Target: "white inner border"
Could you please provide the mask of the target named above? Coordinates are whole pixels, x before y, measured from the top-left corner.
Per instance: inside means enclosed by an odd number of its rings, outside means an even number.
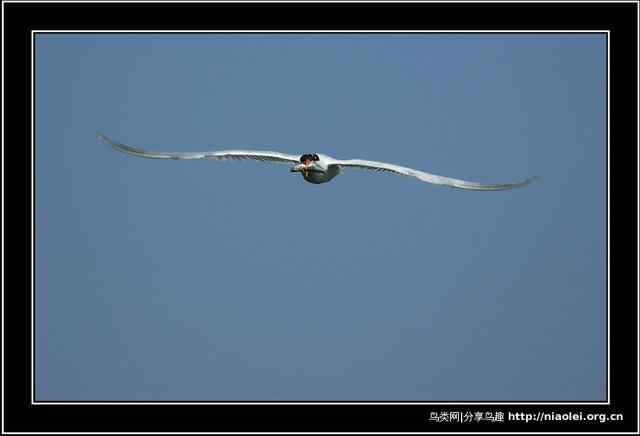
[[[31,120],[32,184],[31,197],[32,211],[31,222],[32,230],[31,237],[32,251],[31,274],[32,278],[31,295],[31,314],[32,318],[31,347],[32,352],[31,365],[31,405],[38,405],[197,405],[211,404],[228,405],[310,405],[316,404],[363,405],[515,405],[610,405],[610,260],[609,244],[610,234],[609,226],[610,218],[610,127],[610,90],[609,86],[610,68],[610,32],[606,30],[540,31],[533,30],[523,31],[466,31],[462,30],[450,31],[400,30],[357,30],[334,30],[330,31],[314,30],[259,30],[197,31],[163,31],[159,30],[139,31],[113,31],[77,30],[73,31],[51,30],[32,30],[31,35],[31,93],[32,97]],[[35,316],[34,261],[35,251],[34,228],[34,189],[35,142],[34,121],[35,102],[34,87],[34,55],[35,35],[48,33],[119,34],[145,33],[164,34],[178,33],[185,34],[239,34],[243,33],[268,34],[284,34],[297,33],[320,34],[405,34],[409,33],[424,34],[452,33],[459,34],[498,34],[502,33],[531,34],[541,33],[558,34],[585,33],[606,35],[606,89],[607,105],[606,109],[607,161],[607,235],[606,270],[607,284],[606,325],[607,329],[606,384],[606,401],[552,402],[537,401],[523,402],[512,402],[506,401],[490,402],[470,401],[466,402],[410,401],[299,401],[178,401],[83,401],[79,402],[67,401],[35,401],[35,392],[34,370],[35,362]]]

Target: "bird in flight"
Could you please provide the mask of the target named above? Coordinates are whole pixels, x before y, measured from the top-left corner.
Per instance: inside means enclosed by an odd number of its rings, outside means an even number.
[[[151,151],[115,142],[98,132],[98,139],[111,146],[116,150],[139,157],[159,159],[207,159],[218,160],[227,159],[242,160],[249,159],[280,163],[293,164],[289,172],[296,173],[301,173],[305,181],[316,184],[327,183],[341,173],[341,169],[350,168],[392,173],[400,175],[414,177],[424,182],[461,189],[490,191],[505,190],[524,186],[539,177],[533,177],[513,183],[491,184],[485,184],[472,182],[436,175],[421,171],[388,163],[357,159],[340,160],[323,154],[312,154],[294,155],[271,151],[237,150],[230,150],[195,152],[163,152]]]

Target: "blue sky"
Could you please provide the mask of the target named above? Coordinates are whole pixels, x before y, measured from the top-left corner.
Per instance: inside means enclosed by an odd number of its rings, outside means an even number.
[[[373,400],[493,400],[605,400],[606,389],[606,200],[606,38],[587,34],[242,34],[142,35],[41,34],[36,39],[36,400]],[[95,139],[97,130],[123,143],[169,152],[248,148],[386,161],[442,175],[486,183],[514,181],[537,174],[543,179],[520,190],[495,192],[460,191],[398,176],[350,170],[325,185],[311,185],[282,165],[253,162],[173,161],[141,159],[116,152]]]

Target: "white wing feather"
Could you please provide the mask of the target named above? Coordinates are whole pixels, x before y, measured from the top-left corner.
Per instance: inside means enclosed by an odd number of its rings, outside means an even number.
[[[151,151],[118,143],[99,133],[98,138],[105,143],[117,150],[125,153],[141,157],[160,159],[213,159],[217,160],[224,159],[232,159],[237,160],[246,159],[250,159],[262,161],[269,161],[281,163],[299,163],[299,156],[272,151],[236,150],[229,150],[198,152],[161,152]]]
[[[362,169],[376,171],[382,171],[407,176],[413,176],[424,182],[452,187],[461,189],[474,190],[486,190],[490,191],[511,189],[525,186],[539,177],[533,177],[520,181],[512,183],[494,184],[484,184],[466,181],[432,174],[405,167],[382,162],[357,159],[349,160],[334,160],[333,164],[337,164],[341,167]]]

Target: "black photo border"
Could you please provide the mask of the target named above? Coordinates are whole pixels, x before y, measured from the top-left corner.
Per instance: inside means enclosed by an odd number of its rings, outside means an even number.
[[[3,394],[2,433],[59,433],[125,432],[166,433],[291,432],[426,433],[567,432],[638,433],[638,78],[638,4],[634,2],[405,2],[401,3],[293,2],[31,2],[7,1],[2,4],[3,32],[3,349],[2,360]],[[373,402],[341,403],[275,402],[200,403],[196,402],[94,403],[35,402],[33,396],[33,343],[32,266],[33,254],[32,127],[33,103],[32,72],[34,32],[79,31],[341,31],[375,31],[582,32],[606,32],[608,41],[609,220],[609,368],[608,399],[604,402]],[[456,423],[433,422],[429,414],[448,411],[530,414],[531,421]],[[539,413],[603,414],[610,418],[605,422],[572,419],[563,421],[535,421]]]

